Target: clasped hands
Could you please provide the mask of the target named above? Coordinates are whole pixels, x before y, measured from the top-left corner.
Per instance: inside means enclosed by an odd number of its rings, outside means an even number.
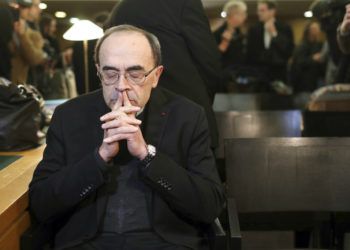
[[[125,91],[119,94],[118,99],[111,112],[104,115],[99,119],[103,122],[101,127],[104,131],[104,136],[103,141],[98,151],[102,159],[106,162],[110,162],[119,152],[119,142],[123,140],[127,140],[127,147],[130,154],[135,157],[141,160],[145,158],[148,152],[146,144],[140,128],[141,122],[140,120],[136,119],[136,113],[140,111],[140,107],[132,106],[128,97]]]

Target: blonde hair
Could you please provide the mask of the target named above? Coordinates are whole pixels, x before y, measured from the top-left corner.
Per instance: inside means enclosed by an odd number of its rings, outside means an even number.
[[[241,0],[229,0],[224,6],[223,10],[228,16],[233,9],[238,9],[245,12],[247,11],[247,6],[245,2]]]

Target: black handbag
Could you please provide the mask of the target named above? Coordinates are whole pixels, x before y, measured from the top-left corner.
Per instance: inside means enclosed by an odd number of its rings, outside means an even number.
[[[44,101],[40,93],[31,85],[16,85],[3,78],[0,78],[0,151],[19,151],[35,147],[39,145],[42,138],[37,135],[42,122],[41,107],[43,107]]]

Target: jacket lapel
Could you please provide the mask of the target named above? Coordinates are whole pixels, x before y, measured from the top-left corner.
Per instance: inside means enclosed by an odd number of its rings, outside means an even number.
[[[109,107],[106,104],[103,97],[102,90],[99,93],[98,98],[95,103],[92,109],[91,108],[92,115],[91,119],[93,120],[95,124],[94,125],[93,137],[95,141],[94,140],[94,145],[100,145],[102,142],[103,137],[103,133],[104,133],[101,127],[101,124],[100,117],[107,113],[111,111]]]
[[[156,88],[152,92],[149,103],[147,114],[147,121],[146,130],[144,136],[146,143],[153,144],[155,147],[159,147],[161,140],[162,136],[164,133],[165,125],[167,121],[170,110],[170,108],[167,104],[168,100],[161,90]]]
[[[99,145],[102,143],[103,137],[103,130],[101,127],[100,117],[107,113],[111,111],[107,105],[106,104],[103,97],[102,90],[101,90],[96,101],[91,109],[91,118],[93,122],[94,120],[94,127],[92,132],[93,134],[93,140],[94,145]],[[106,185],[103,186],[97,190],[96,204],[97,220],[97,224],[98,228],[100,226],[103,219],[103,215],[105,211],[107,203],[107,198]]]

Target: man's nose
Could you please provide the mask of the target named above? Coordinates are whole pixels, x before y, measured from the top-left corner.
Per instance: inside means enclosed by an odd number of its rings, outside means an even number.
[[[122,91],[130,88],[130,84],[129,84],[127,79],[125,75],[123,73],[120,77],[119,81],[117,82],[116,87],[119,91]]]

